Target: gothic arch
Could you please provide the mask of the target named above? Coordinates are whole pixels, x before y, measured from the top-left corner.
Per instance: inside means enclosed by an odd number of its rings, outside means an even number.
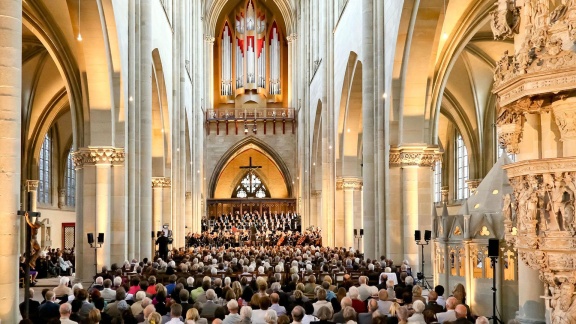
[[[342,88],[339,112],[337,135],[337,157],[340,161],[340,167],[336,175],[344,175],[348,176],[361,174],[359,168],[354,170],[348,167],[353,167],[352,160],[347,160],[346,157],[352,157],[360,162],[362,155],[362,63],[355,52],[351,52],[348,61],[344,82]],[[352,171],[355,174],[347,174]]]
[[[221,16],[221,14],[225,7],[231,5],[236,6],[236,2],[233,3],[228,0],[214,0],[205,10],[205,30],[207,30],[209,35],[219,35],[218,28],[217,29]],[[284,21],[286,29],[286,35],[289,35],[295,32],[296,24],[296,20],[295,9],[290,0],[272,0],[277,7]]]
[[[228,163],[234,156],[243,151],[244,148],[251,146],[269,157],[280,171],[283,174],[288,192],[288,197],[293,197],[293,180],[288,168],[278,153],[270,146],[268,144],[253,136],[250,136],[240,141],[227,150],[227,151],[216,164],[208,185],[208,197],[213,199],[220,174]]]
[[[158,177],[164,176],[166,167],[171,163],[171,151],[170,136],[171,132],[169,120],[168,101],[163,68],[160,54],[157,48],[152,51],[152,129],[152,143],[153,141],[152,164],[153,176]]]

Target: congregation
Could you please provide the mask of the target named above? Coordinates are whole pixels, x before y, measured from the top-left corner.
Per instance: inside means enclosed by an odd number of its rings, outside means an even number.
[[[181,323],[297,323],[436,323],[487,323],[486,317],[475,318],[466,304],[466,293],[461,283],[455,287],[450,297],[445,299],[445,289],[440,285],[423,297],[423,288],[414,282],[409,265],[405,262],[397,266],[383,255],[379,260],[364,259],[360,253],[351,249],[307,246],[241,247],[195,247],[184,253],[174,253],[166,260],[159,258],[127,261],[121,266],[114,264],[96,274],[90,287],[85,288],[79,283],[72,286],[68,277],[61,277],[59,285],[53,289],[43,289],[43,304],[33,300],[33,290],[29,306],[30,312],[21,323],[144,323],[148,324]],[[21,314],[25,310],[21,303]]]

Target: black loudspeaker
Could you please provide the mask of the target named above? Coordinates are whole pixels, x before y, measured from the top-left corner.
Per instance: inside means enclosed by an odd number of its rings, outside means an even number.
[[[360,229],[360,236],[363,236],[364,234],[364,230],[362,229]]]
[[[154,231],[151,231],[151,237],[152,239],[156,236],[155,235]]]
[[[421,239],[421,231],[419,230],[415,230],[414,237],[415,237],[415,241],[420,241]]]
[[[357,236],[357,229],[354,229],[354,236]]]
[[[498,257],[499,255],[499,239],[489,239],[488,252],[488,256],[491,257]]]
[[[87,233],[87,237],[88,241],[89,244],[93,244],[94,242],[94,238],[93,233]]]
[[[104,243],[104,233],[99,233],[98,236],[98,243],[100,244]]]
[[[431,231],[429,230],[425,230],[424,233],[424,240],[428,242],[429,241],[431,240]]]

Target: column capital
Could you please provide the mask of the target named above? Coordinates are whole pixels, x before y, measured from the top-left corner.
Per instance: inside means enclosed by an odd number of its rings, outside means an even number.
[[[187,192],[185,192],[185,199],[190,199],[191,197],[191,192],[189,191]]]
[[[320,190],[314,190],[313,192],[312,190],[311,196],[316,198],[320,198],[322,195],[322,191]]]
[[[152,177],[152,188],[158,188],[171,187],[171,178],[167,177]]]
[[[404,167],[407,166],[415,166],[434,167],[437,162],[442,161],[442,155],[443,153],[438,146],[429,146],[425,144],[405,144],[403,145],[395,146],[390,148],[390,153],[389,160],[390,166]]]
[[[39,180],[26,180],[25,183],[25,187],[27,192],[36,191],[37,191],[39,183]]]
[[[106,146],[100,146],[96,147],[88,146],[90,147],[79,148],[77,151],[73,153],[72,158],[74,162],[75,167],[79,169],[87,165],[122,165],[125,159],[125,155],[124,148],[118,148]]]
[[[337,177],[336,182],[336,190],[343,190],[360,191],[362,190],[363,182],[361,178],[353,177]]]
[[[472,179],[470,180],[466,180],[465,182],[468,187],[470,194],[471,195],[475,194],[476,190],[480,183],[481,183],[482,179]]]
[[[286,38],[287,42],[290,43],[294,41],[297,41],[298,37],[299,36],[295,33],[293,33],[289,35]]]
[[[204,34],[204,41],[213,45],[215,41],[215,37],[211,35],[208,34]]]

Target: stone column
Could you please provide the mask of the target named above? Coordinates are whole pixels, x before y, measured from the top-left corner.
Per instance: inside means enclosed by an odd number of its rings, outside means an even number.
[[[0,128],[2,132],[0,139],[0,160],[1,164],[0,181],[2,185],[0,189],[0,217],[4,225],[0,229],[0,274],[0,286],[3,292],[3,296],[0,300],[0,320],[6,323],[18,323],[18,285],[19,241],[18,234],[20,229],[18,211],[20,206],[21,174],[21,109],[22,31],[22,2],[17,0],[4,1],[0,7],[0,26],[2,33],[0,40],[0,57],[2,61],[0,68]]]
[[[155,233],[162,229],[163,222],[163,218],[164,198],[164,193],[163,191],[165,186],[170,186],[170,178],[158,177],[153,177],[152,179],[153,201],[152,206],[153,204],[152,231]]]
[[[135,238],[141,250],[135,249],[135,255],[130,257],[135,257],[141,260],[145,257],[151,258],[149,254],[151,244],[152,214],[152,189],[150,185],[152,178],[152,54],[152,1],[140,1],[140,55],[140,87],[141,91],[140,96],[140,175],[140,201],[139,222],[135,222],[140,225],[135,229],[135,233],[140,234]]]
[[[77,266],[76,276],[78,281],[91,281],[95,271],[105,265],[109,267],[111,262],[111,243],[114,239],[111,228],[113,183],[112,172],[112,165],[123,165],[125,156],[122,148],[106,147],[89,147],[81,148],[73,154],[73,158],[77,170],[81,170],[82,182],[78,185],[83,187],[81,200],[83,209],[78,211],[82,224],[77,224],[76,229],[77,245],[81,246],[76,251],[76,261],[82,265]],[[104,233],[104,245],[95,251],[87,244],[83,244],[87,233],[94,233],[95,241],[99,233]],[[96,262],[96,269],[94,263],[94,253],[97,253]]]
[[[186,193],[185,191],[185,219],[186,235],[190,232],[194,233],[195,231],[192,220],[192,197],[191,192],[187,191]]]
[[[172,221],[172,203],[171,198],[172,194],[171,179],[169,178],[164,178],[164,182],[162,185],[163,189],[162,190],[163,199],[162,200],[163,204],[162,211],[161,225],[159,231],[163,225],[168,224],[171,229],[174,225]]]
[[[441,153],[438,148],[434,146],[416,145],[404,145],[391,148],[390,152],[390,166],[400,166],[400,187],[402,206],[402,215],[401,232],[403,239],[401,245],[404,251],[402,259],[406,259],[412,264],[421,264],[421,257],[428,258],[430,254],[426,248],[426,256],[420,256],[419,246],[414,243],[414,230],[432,230],[432,217],[429,213],[433,194],[430,186],[431,178],[430,170],[435,163],[441,159]],[[431,268],[424,270],[430,273]],[[432,263],[426,262],[427,266]]]
[[[341,229],[338,225],[337,228],[340,230],[337,232],[343,234],[339,241],[343,242],[343,245],[336,245],[339,246],[343,246],[347,248],[352,247],[362,249],[362,247],[357,247],[355,243],[354,229],[360,229],[360,227],[355,227],[355,217],[356,219],[355,211],[356,207],[362,202],[355,200],[355,192],[362,190],[362,180],[355,177],[345,177],[337,180],[337,190],[343,190],[343,225]]]
[[[25,189],[26,195],[24,198],[24,208],[31,211],[36,212],[37,210],[37,192],[39,181],[37,180],[26,180],[25,185]],[[25,236],[26,222],[22,216],[20,224],[21,228],[20,234],[21,236],[20,243],[21,241],[20,247],[21,251],[24,251],[26,242]],[[28,206],[28,194],[31,194],[30,201],[30,206]]]

